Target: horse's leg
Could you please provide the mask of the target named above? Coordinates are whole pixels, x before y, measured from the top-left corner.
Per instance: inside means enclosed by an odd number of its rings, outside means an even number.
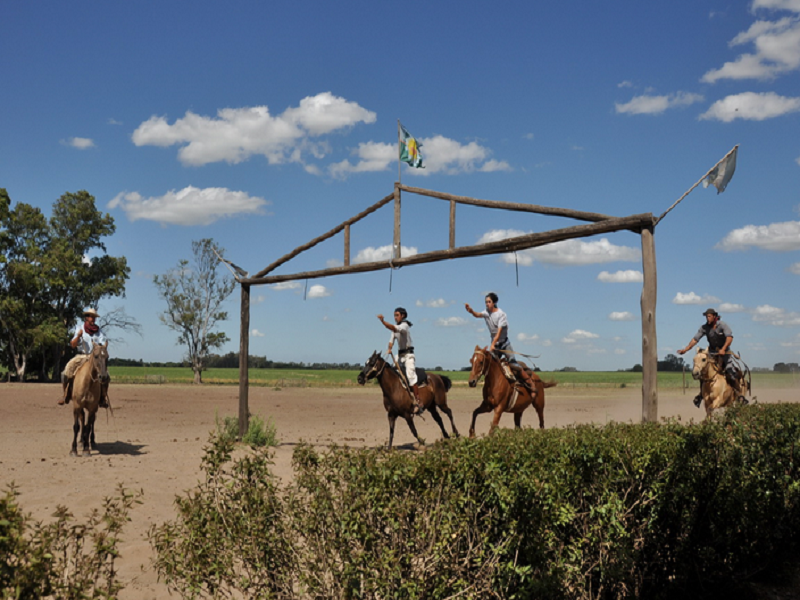
[[[437,409],[436,403],[431,403],[428,409],[430,413],[434,420],[439,426],[445,439],[449,439],[449,435],[446,430],[444,426],[442,418]]]
[[[540,429],[544,429],[544,386],[540,379],[537,383],[537,393],[536,397],[533,402],[534,407],[537,413],[539,420],[539,425]]]
[[[83,456],[86,457],[91,456],[90,445],[96,415],[96,411],[90,411],[82,432],[83,450]]]
[[[517,412],[519,413],[514,413],[514,419],[515,429],[519,429],[521,428],[521,424],[522,412]]]
[[[457,438],[461,436],[457,429],[454,420],[452,411],[446,404],[446,402],[441,403],[438,408],[447,415],[450,421],[452,430],[453,436]]]
[[[415,427],[412,416],[405,417],[405,419],[411,432],[417,440],[420,445],[424,446],[425,444],[424,440],[420,438]]]
[[[73,439],[70,454],[70,456],[77,456],[77,438],[80,431],[79,411],[82,415],[82,409],[78,409],[77,406],[73,411],[74,418],[73,431]]]
[[[484,399],[481,405],[473,411],[471,423],[469,431],[469,438],[471,439],[475,437],[475,429],[476,419],[479,414],[483,414],[491,411],[492,407],[491,403],[486,399]]]
[[[501,417],[503,412],[503,405],[499,402],[498,405],[494,407],[493,419],[490,428],[489,435],[492,435],[497,428]]]
[[[392,448],[395,426],[397,415],[394,411],[390,411],[387,416],[388,416],[390,433],[389,438],[387,449],[389,450]]]

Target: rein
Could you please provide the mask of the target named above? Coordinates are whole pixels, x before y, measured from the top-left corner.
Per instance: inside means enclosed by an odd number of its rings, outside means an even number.
[[[476,384],[482,379],[480,378],[485,378],[488,373],[490,367],[490,363],[491,357],[486,355],[490,354],[483,350],[478,350],[473,354],[473,358],[480,353],[483,357],[483,365],[481,368],[481,370],[476,378]]]

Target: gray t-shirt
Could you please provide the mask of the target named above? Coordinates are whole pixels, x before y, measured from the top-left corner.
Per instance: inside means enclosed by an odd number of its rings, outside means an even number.
[[[413,342],[410,333],[410,324],[406,321],[402,321],[400,324],[396,325],[397,331],[392,333],[390,337],[390,344],[397,340],[399,350],[404,350],[410,347],[413,347]]]
[[[497,308],[494,312],[490,313],[485,310],[480,313],[484,319],[489,330],[492,341],[499,330],[503,330],[497,343],[501,345],[507,340],[508,332],[508,322],[506,313],[501,309]]]
[[[727,337],[733,337],[731,328],[724,322],[720,320],[713,326],[706,323],[701,326],[693,339],[697,343],[705,336],[709,343],[709,351],[716,352],[724,346]]]

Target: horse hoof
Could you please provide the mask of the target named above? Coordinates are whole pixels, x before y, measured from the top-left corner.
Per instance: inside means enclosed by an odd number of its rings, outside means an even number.
[[[83,457],[89,457],[91,456],[91,452],[87,450],[84,450],[82,454]]]
[[[77,457],[77,452],[75,450],[71,450],[70,452],[70,456]]]

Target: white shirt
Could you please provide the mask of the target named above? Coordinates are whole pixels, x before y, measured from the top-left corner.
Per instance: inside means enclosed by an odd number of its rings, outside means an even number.
[[[81,323],[74,329],[73,340],[78,336],[79,332],[84,330],[76,347],[77,351],[82,354],[88,354],[92,352],[93,343],[100,345],[107,343],[107,338],[100,329],[94,336],[89,335],[83,328],[85,323]]]

